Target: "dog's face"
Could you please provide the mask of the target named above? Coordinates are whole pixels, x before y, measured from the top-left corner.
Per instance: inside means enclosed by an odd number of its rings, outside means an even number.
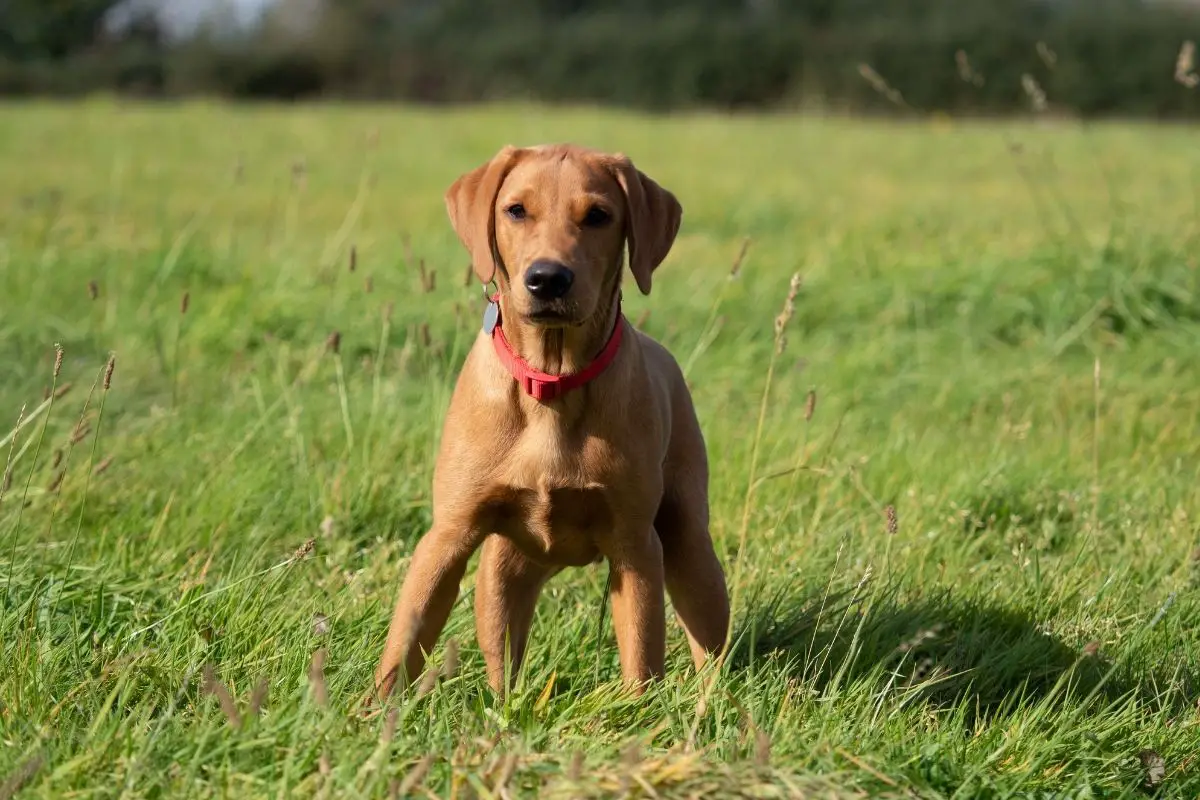
[[[533,148],[505,148],[494,159],[456,180],[445,196],[451,223],[471,255],[476,275],[485,283],[495,277],[510,300],[510,306],[528,323],[546,328],[579,325],[590,318],[606,297],[616,294],[626,243],[629,249],[631,269],[642,293],[650,293],[652,272],[667,255],[678,231],[682,209],[674,196],[634,168],[627,158],[564,145]]]

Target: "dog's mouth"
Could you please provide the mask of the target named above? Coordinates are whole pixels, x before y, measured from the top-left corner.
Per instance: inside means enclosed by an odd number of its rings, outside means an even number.
[[[573,309],[563,302],[538,303],[523,315],[528,323],[539,327],[552,328],[567,327],[579,324]]]

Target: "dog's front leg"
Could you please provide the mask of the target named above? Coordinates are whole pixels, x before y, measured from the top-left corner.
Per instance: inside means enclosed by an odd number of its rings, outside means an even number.
[[[611,597],[613,619],[624,683],[639,694],[645,691],[647,681],[663,676],[665,655],[665,613],[663,556],[660,540],[653,528],[649,527],[639,534],[620,537],[618,546],[607,554],[611,572]]]
[[[375,675],[375,692],[380,701],[388,696],[397,682],[405,687],[421,674],[427,653],[432,650],[447,620],[458,594],[459,587],[469,561],[479,543],[476,537],[457,527],[440,526],[436,523],[421,539],[415,549],[396,604],[384,650]]]

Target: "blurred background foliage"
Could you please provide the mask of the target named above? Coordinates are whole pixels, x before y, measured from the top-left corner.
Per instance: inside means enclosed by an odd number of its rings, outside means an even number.
[[[100,91],[159,97],[214,95],[235,98],[400,100],[433,103],[514,99],[603,104],[657,110],[696,108],[806,108],[842,112],[1005,114],[1031,110],[1041,91],[1053,111],[1082,116],[1195,117],[1198,109],[1190,64],[1177,64],[1184,41],[1200,37],[1200,2],[1161,0],[503,0],[173,0],[210,10],[186,28],[166,24],[165,0],[0,0],[0,95],[77,94]],[[249,23],[244,3],[262,4]]]

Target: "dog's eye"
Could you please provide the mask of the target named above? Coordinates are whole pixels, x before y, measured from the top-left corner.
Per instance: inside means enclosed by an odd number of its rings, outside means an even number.
[[[525,207],[519,203],[515,203],[508,206],[505,210],[508,216],[515,221],[520,221],[525,219],[526,215]]]
[[[608,223],[612,218],[610,213],[604,209],[598,206],[591,206],[588,210],[583,219],[583,225],[590,227],[600,227]]]

